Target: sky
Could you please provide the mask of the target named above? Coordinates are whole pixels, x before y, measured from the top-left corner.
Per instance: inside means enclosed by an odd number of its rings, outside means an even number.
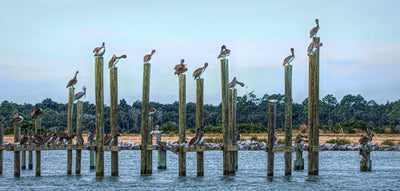
[[[130,104],[142,98],[143,56],[156,49],[151,61],[150,100],[163,103],[171,103],[178,100],[178,78],[174,73],[173,67],[183,58],[189,69],[187,73],[187,102],[195,102],[196,84],[191,77],[193,71],[208,61],[209,66],[203,75],[205,91],[204,103],[213,105],[221,103],[221,77],[220,64],[217,58],[221,45],[225,44],[231,51],[229,58],[229,78],[236,76],[239,81],[243,81],[248,87],[247,91],[254,91],[258,98],[266,94],[284,94],[284,74],[283,59],[290,54],[290,48],[295,48],[295,58],[293,62],[293,100],[300,104],[308,95],[308,59],[306,51],[310,42],[309,31],[315,24],[314,19],[319,18],[320,29],[317,35],[324,44],[320,51],[320,100],[327,94],[333,94],[339,101],[347,94],[360,94],[367,100],[374,100],[379,103],[399,100],[400,90],[400,80],[398,73],[400,67],[397,55],[400,50],[399,1],[350,1],[346,0],[324,1],[317,0],[303,1],[299,0],[287,1],[223,1],[204,0],[200,1],[149,0],[145,1],[67,0],[1,0],[0,13],[0,101],[6,100],[18,103],[37,103],[48,97],[60,103],[68,103],[68,90],[64,87],[79,69],[76,93],[84,84],[87,88],[87,97],[81,100],[94,103],[94,63],[93,48],[106,44],[106,52],[104,56],[104,92],[105,104],[109,105],[110,99],[108,62],[114,54],[118,55],[126,54],[128,59],[118,62],[119,99],[125,99]],[[246,88],[238,88],[238,96],[246,94]]]

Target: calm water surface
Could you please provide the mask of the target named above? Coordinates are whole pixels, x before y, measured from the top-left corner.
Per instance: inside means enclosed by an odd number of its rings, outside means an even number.
[[[4,151],[4,174],[0,176],[0,190],[64,190],[68,189],[99,190],[121,189],[132,190],[190,190],[194,189],[211,190],[295,190],[361,190],[366,189],[371,190],[400,190],[400,152],[371,152],[371,158],[373,163],[372,172],[359,172],[359,161],[358,152],[348,151],[332,151],[320,153],[320,167],[319,176],[307,176],[307,165],[304,171],[293,171],[292,176],[284,177],[284,153],[275,154],[275,170],[273,179],[267,178],[267,153],[260,151],[239,151],[239,169],[235,176],[222,176],[222,151],[205,151],[205,177],[196,177],[196,153],[187,153],[187,177],[178,177],[178,156],[168,151],[167,158],[167,170],[157,170],[157,152],[153,151],[153,174],[149,176],[140,176],[140,151],[121,151],[119,155],[120,177],[111,177],[110,152],[105,152],[105,178],[95,178],[95,171],[89,171],[89,151],[82,151],[82,167],[81,176],[74,175],[75,167],[73,165],[73,175],[66,175],[67,151],[42,151],[42,177],[35,177],[35,170],[21,170],[21,178],[13,178],[13,152]],[[305,152],[305,164],[307,164],[307,151]],[[75,158],[72,164],[75,165]]]

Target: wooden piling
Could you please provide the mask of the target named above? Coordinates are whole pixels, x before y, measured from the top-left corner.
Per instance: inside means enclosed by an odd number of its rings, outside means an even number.
[[[166,160],[167,150],[159,145],[157,149],[158,151],[158,159],[157,168],[160,169],[167,169]]]
[[[303,144],[299,143],[296,143],[295,146],[296,160],[295,158],[294,165],[294,170],[304,170],[304,166],[303,149]]]
[[[3,149],[0,149],[0,175],[3,174]],[[4,125],[2,124],[0,124],[0,145],[3,145],[4,127]]]
[[[180,76],[179,74],[179,138],[178,143],[181,144],[185,142],[186,138],[186,76],[185,74],[181,74]],[[183,150],[182,146],[180,146],[179,153],[178,152],[179,164],[179,176],[186,176],[186,154]]]
[[[228,82],[229,78],[228,67],[228,60],[226,59],[221,59],[221,84],[222,104],[222,122],[223,142],[224,149],[223,152],[223,174],[225,175],[229,175],[230,173],[230,169],[229,165],[231,160],[230,154],[228,151],[228,146],[230,142],[229,137],[229,122],[228,115],[229,117],[228,110]]]
[[[233,146],[234,144],[234,139],[233,135],[234,131],[234,119],[233,99],[233,89],[229,89],[228,94],[228,101],[229,119],[228,138],[228,146]],[[234,175],[236,171],[235,166],[235,160],[233,151],[228,151],[229,159],[227,166],[228,164],[228,170],[230,175]]]
[[[204,96],[204,79],[200,78],[199,77],[196,81],[196,129],[203,129],[204,132],[204,120],[203,116],[204,114],[203,110]],[[197,152],[197,176],[204,176],[204,153],[202,150],[201,152]]]
[[[366,157],[366,158],[361,160],[360,163],[360,171],[363,172],[371,171],[372,169],[372,162],[370,158],[370,153],[372,149],[371,146],[370,146],[366,144],[361,144],[360,153],[365,153]]]
[[[76,133],[78,134],[82,134],[83,115],[83,103],[82,101],[78,101],[77,104],[77,115],[76,120],[77,118],[76,127]],[[79,149],[77,149],[76,152],[76,167],[75,172],[76,174],[80,174],[81,172],[81,163],[82,151]]]
[[[292,65],[285,65],[285,121],[284,125],[285,131],[285,147],[289,147],[292,146]],[[290,176],[292,173],[292,152],[286,152],[285,155],[285,176]]]
[[[20,151],[14,151],[14,177],[20,177],[20,173],[21,169],[20,164]],[[20,129],[20,124],[18,123],[14,123],[14,143],[20,142],[20,132],[19,127]]]
[[[114,67],[110,68],[110,101],[111,99],[110,108],[110,117],[111,133],[113,136],[117,134],[118,134],[118,69],[117,67]],[[114,176],[118,176],[119,172],[118,171],[118,151],[112,151],[111,154],[111,175]],[[118,146],[118,138],[119,137],[115,138],[111,144],[111,146]]]
[[[72,134],[72,119],[73,109],[74,93],[74,89],[75,88],[71,87],[69,89],[68,109],[67,120],[68,136],[71,136]],[[67,153],[67,174],[71,174],[72,172],[72,150],[68,150]],[[70,145],[72,144],[72,139],[70,139],[67,144]]]
[[[232,105],[233,115],[232,117],[233,121],[233,132],[232,139],[233,145],[236,145],[237,142],[236,137],[237,132],[236,125],[237,103],[237,89],[234,88],[233,91]],[[233,153],[235,172],[238,168],[238,151],[234,151],[231,153]]]
[[[22,157],[21,161],[22,160],[21,164],[21,168],[22,170],[26,170],[26,151],[21,151],[21,156],[22,154],[21,159]]]
[[[319,46],[316,51],[309,57],[309,93],[308,112],[309,144],[309,148],[308,157],[308,175],[318,175],[319,169],[319,152],[313,149],[319,146]],[[313,37],[313,44],[319,44],[321,38],[317,37]]]
[[[142,105],[141,126],[141,175],[148,175],[152,173],[152,152],[151,150],[147,150],[148,145],[152,144],[151,143],[151,134],[150,136],[151,129],[148,123],[148,119],[149,99],[150,75],[150,69],[151,65],[148,63],[146,63],[142,66],[144,67],[143,72],[143,82],[142,101]]]
[[[268,151],[268,155],[267,172],[267,176],[273,176],[274,162],[274,154],[273,149],[275,140],[275,127],[274,123],[275,115],[274,117],[275,112],[275,108],[274,103],[268,103],[268,145],[267,143]]]
[[[28,170],[33,170],[33,151],[29,151],[28,154]]]
[[[90,157],[89,155],[90,159],[90,170],[95,170],[95,155],[94,157],[95,153],[95,143],[92,141],[89,142],[90,149],[89,153]]]
[[[41,151],[39,150],[40,151],[36,151],[36,165],[35,170],[36,168],[36,176],[41,176]],[[36,116],[35,123],[35,134],[37,135],[38,132],[40,128],[40,119],[37,117]]]
[[[96,147],[96,176],[99,177],[103,177],[104,175],[104,152],[102,148],[104,144],[104,98],[103,75],[103,57],[99,56],[95,56],[95,91],[96,113],[96,137],[95,141]]]

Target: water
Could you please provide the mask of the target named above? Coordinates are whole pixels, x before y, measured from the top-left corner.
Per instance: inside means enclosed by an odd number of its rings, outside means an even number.
[[[13,152],[4,151],[4,174],[0,176],[0,190],[47,190],[64,189],[101,190],[111,189],[142,190],[229,190],[264,190],[268,189],[275,190],[357,190],[367,189],[371,190],[398,190],[400,186],[400,168],[399,164],[400,152],[371,152],[372,172],[360,172],[358,152],[354,151],[332,151],[320,152],[320,167],[319,176],[307,176],[307,152],[304,153],[306,166],[304,171],[293,171],[290,177],[284,177],[284,153],[275,154],[274,176],[271,180],[267,176],[267,153],[260,151],[239,151],[239,169],[235,176],[222,176],[222,151],[205,151],[205,177],[196,177],[196,153],[187,153],[187,177],[178,177],[178,156],[172,153],[167,152],[167,170],[157,170],[157,152],[153,151],[153,174],[149,176],[140,176],[140,151],[121,151],[119,155],[119,177],[111,177],[110,152],[105,152],[105,178],[95,178],[95,171],[89,171],[89,151],[83,151],[81,176],[74,175],[75,169],[75,158],[73,162],[73,175],[66,175],[67,151],[42,151],[42,177],[35,177],[35,170],[22,170],[20,178],[13,178]]]

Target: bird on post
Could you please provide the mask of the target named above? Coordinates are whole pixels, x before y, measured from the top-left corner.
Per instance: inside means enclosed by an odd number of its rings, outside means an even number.
[[[28,142],[29,138],[28,137],[28,128],[27,130],[26,128],[25,133],[20,140],[21,140],[20,143],[22,145]]]
[[[206,62],[203,67],[201,67],[197,69],[193,72],[193,76],[194,80],[195,80],[201,77],[201,76],[204,72],[208,66],[208,63]]]
[[[154,130],[150,132],[150,134],[154,134],[157,140],[157,142],[161,142],[161,137],[162,137],[161,133],[164,131],[160,130],[162,131],[159,130],[159,125],[157,125],[155,126],[156,130],[154,132]]]
[[[228,85],[229,88],[233,88],[238,84],[242,87],[243,87],[246,85],[242,82],[237,81],[236,77],[233,78],[233,79]]]
[[[196,134],[189,142],[189,148],[191,145],[195,145],[199,140],[199,135],[200,129],[198,129],[196,130]]]
[[[152,56],[156,51],[154,48],[151,52],[151,54],[148,54],[144,56],[144,63],[149,63],[149,61],[150,61]]]
[[[22,122],[24,118],[23,117],[18,115],[18,113],[15,113],[14,118],[10,120],[10,123],[21,123]]]
[[[31,110],[30,115],[31,119],[32,119],[36,117],[37,117],[43,113],[43,111],[40,107],[39,109],[39,105],[37,103],[35,107],[35,108]]]
[[[174,69],[175,69],[175,73],[173,74],[180,76],[178,75],[182,74],[188,70],[186,67],[186,64],[184,64],[185,60],[183,59],[181,59],[180,64],[177,64]]]
[[[0,115],[0,123],[4,121],[5,119],[6,118],[2,115]]]
[[[109,62],[109,68],[116,67],[114,66],[118,63],[121,58],[127,59],[126,58],[128,57],[125,55],[121,55],[123,56],[118,57],[114,54],[110,61]]]
[[[75,136],[76,136],[76,140],[78,145],[83,145],[84,143],[84,141],[81,133],[76,133]]]
[[[149,109],[148,112],[149,112],[148,115],[151,115],[155,113],[156,111],[157,110],[153,107]]]
[[[67,85],[66,88],[71,87],[73,87],[77,82],[77,75],[79,72],[80,71],[76,71],[76,72],[73,79],[70,80]]]
[[[84,91],[80,92],[79,92],[74,95],[74,101],[78,100],[79,102],[79,99],[83,97],[84,95],[86,98],[86,88],[84,85],[82,89]]]
[[[317,26],[311,29],[310,32],[310,38],[314,37],[314,35],[315,37],[319,29],[319,20],[317,19],[316,18],[315,22],[317,25]]]
[[[226,57],[230,55],[230,50],[225,47],[227,46],[223,45],[222,45],[220,53],[217,58],[217,59],[222,58],[222,59],[226,59]]]
[[[103,42],[101,47],[98,47],[94,48],[93,53],[95,53],[94,56],[98,56],[102,57],[104,55],[105,51],[105,43]]]
[[[318,48],[324,45],[323,44],[323,43],[314,44],[312,41],[308,47],[308,51],[307,49],[308,54],[307,55],[309,56],[313,54],[317,49]]]
[[[290,63],[294,60],[295,56],[294,52],[294,48],[291,48],[290,51],[291,51],[291,55],[288,56],[284,59],[283,64],[283,65],[287,64],[290,65]]]
[[[302,144],[304,142],[308,142],[307,138],[309,137],[306,136],[302,136],[299,132],[298,134],[295,138],[295,143],[299,143]]]
[[[204,127],[201,127],[199,131],[199,133],[198,140],[196,145],[201,145],[203,143],[204,139]]]
[[[94,131],[95,132],[90,132],[88,137],[88,141],[89,143],[92,142],[94,143],[95,142],[96,132]]]

